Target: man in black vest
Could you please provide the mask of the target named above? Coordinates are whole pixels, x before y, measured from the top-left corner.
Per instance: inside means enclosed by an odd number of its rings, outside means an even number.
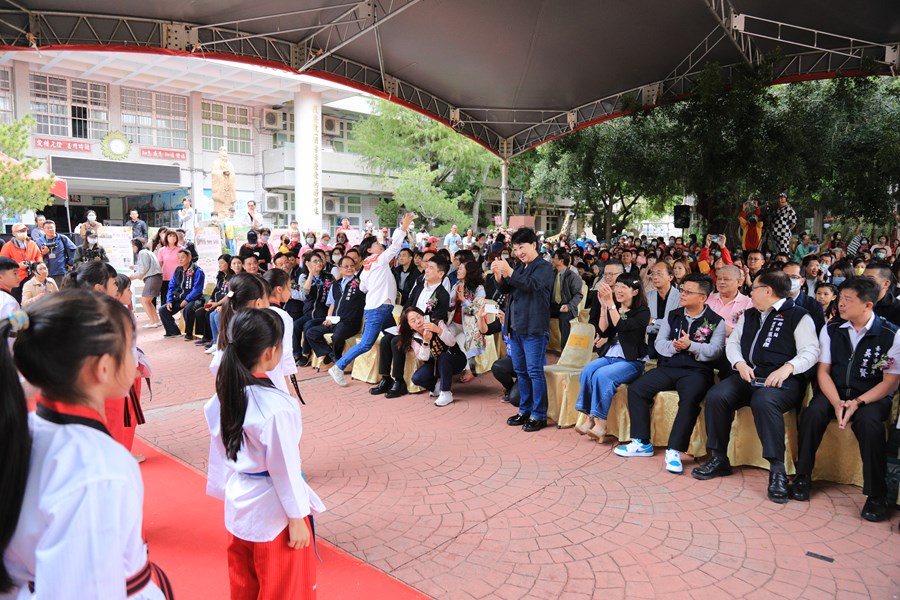
[[[340,271],[341,279],[335,281],[332,285],[327,303],[329,307],[325,321],[321,324],[309,328],[304,335],[313,352],[318,356],[322,356],[324,365],[328,365],[342,357],[345,341],[361,331],[365,300],[365,294],[360,288],[359,277],[356,273],[356,264],[353,258],[344,256],[340,262]],[[331,348],[323,336],[332,333],[332,343]],[[334,324],[329,317],[339,317],[339,321]]]
[[[727,451],[734,412],[741,407],[751,406],[757,432],[762,443],[763,457],[770,462],[768,497],[775,503],[785,503],[788,499],[788,488],[784,465],[785,441],[783,413],[799,408],[807,386],[807,379],[803,375],[815,365],[818,359],[819,349],[815,326],[809,314],[790,299],[791,287],[790,278],[782,271],[767,271],[758,276],[750,294],[754,306],[743,313],[727,341],[726,355],[736,372],[710,389],[705,401],[705,409],[708,444],[713,457],[703,465],[693,469],[692,476],[704,480],[732,474],[732,469],[727,456]]]
[[[414,306],[422,310],[432,323],[447,322],[450,300],[449,293],[442,283],[449,269],[449,262],[439,254],[434,254],[428,262],[424,263],[424,278],[416,282],[404,307]],[[404,376],[406,352],[400,349],[394,341],[396,336],[385,330],[380,342],[379,373],[382,378],[379,384],[369,390],[374,395],[384,394],[388,398],[394,398],[406,395],[408,391]]]
[[[677,473],[683,472],[681,453],[687,451],[691,435],[700,412],[701,402],[713,383],[714,370],[713,364],[724,352],[726,330],[722,317],[707,307],[705,303],[713,288],[711,277],[697,273],[690,273],[683,279],[680,300],[681,307],[671,311],[664,319],[660,319],[655,345],[659,356],[657,368],[648,371],[628,387],[628,401],[632,440],[629,444],[615,448],[615,454],[625,457],[653,455],[650,414],[655,395],[660,391],[677,390],[679,395],[678,409],[669,438],[665,462],[667,471]]]
[[[900,301],[891,293],[893,289],[892,275],[890,265],[882,261],[872,261],[867,264],[864,272],[864,276],[872,278],[879,287],[879,296],[874,308],[875,314],[882,317],[896,326],[900,327]]]
[[[890,417],[893,395],[900,384],[900,334],[897,326],[874,314],[873,308],[878,300],[879,286],[871,277],[850,278],[842,287],[838,306],[843,323],[830,323],[820,334],[820,356],[818,366],[819,389],[801,415],[799,423],[799,454],[796,474],[791,491],[791,498],[804,501],[809,499],[816,453],[830,420],[837,418],[841,430],[850,424],[858,441],[863,464],[863,494],[868,497],[861,514],[864,519],[877,522],[887,518],[888,508],[886,497],[886,442],[884,422]]]

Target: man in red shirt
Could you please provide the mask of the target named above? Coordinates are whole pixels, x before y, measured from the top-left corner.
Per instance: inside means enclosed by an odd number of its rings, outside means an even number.
[[[24,223],[18,223],[12,226],[12,239],[0,249],[0,256],[6,256],[16,261],[20,265],[17,273],[19,285],[10,292],[21,303],[21,285],[28,276],[28,268],[31,263],[43,261],[41,250],[35,242],[29,237],[28,228]]]

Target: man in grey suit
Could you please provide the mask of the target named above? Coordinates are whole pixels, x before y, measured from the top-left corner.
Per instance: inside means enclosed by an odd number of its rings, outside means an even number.
[[[565,249],[560,249],[555,254],[552,260],[552,265],[555,272],[555,279],[551,293],[550,318],[558,318],[560,334],[560,347],[565,348],[571,329],[571,321],[577,318],[578,308],[582,298],[582,280],[577,273],[570,269],[571,257]]]
[[[651,268],[650,276],[653,287],[647,294],[648,306],[651,313],[651,319],[647,328],[649,353],[651,358],[656,358],[655,342],[661,323],[667,318],[670,311],[680,307],[680,291],[673,286],[674,276],[672,268],[667,262],[659,261]]]

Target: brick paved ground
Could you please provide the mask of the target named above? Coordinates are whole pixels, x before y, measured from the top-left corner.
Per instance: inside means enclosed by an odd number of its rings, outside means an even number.
[[[513,411],[499,400],[500,388],[489,374],[456,388],[457,403],[440,410],[423,394],[391,400],[368,395],[368,385],[355,381],[346,389],[337,388],[326,374],[305,369],[301,385],[305,399],[303,452],[305,473],[330,510],[316,521],[321,535],[344,550],[434,598],[667,598],[864,598],[893,599],[900,597],[900,540],[896,515],[891,523],[871,524],[858,518],[864,496],[853,486],[819,485],[810,503],[773,504],[764,498],[768,472],[753,468],[738,469],[733,477],[704,482],[665,473],[661,457],[624,460],[612,454],[611,442],[601,446],[566,430],[547,429],[532,435],[504,424]],[[205,470],[208,441],[201,406],[214,390],[203,350],[179,340],[163,340],[161,330],[141,331],[139,342],[154,364],[153,400],[144,404],[148,423],[138,431],[143,438],[198,469]],[[808,551],[834,559],[832,563],[805,555]]]

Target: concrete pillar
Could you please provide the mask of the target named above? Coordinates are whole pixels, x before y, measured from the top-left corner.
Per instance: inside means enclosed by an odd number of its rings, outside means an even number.
[[[14,60],[12,63],[11,83],[14,96],[13,101],[14,118],[18,120],[30,113],[30,73],[29,64],[22,61]]]
[[[321,181],[322,170],[321,165],[321,95],[313,92],[308,86],[303,86],[302,90],[294,94],[294,174],[295,198],[295,217],[301,230],[319,232],[323,230]]]
[[[211,198],[206,198],[203,192],[205,178],[203,160],[204,156],[202,142],[202,92],[191,92],[188,103],[189,119],[188,167],[190,174],[190,193],[195,211],[200,215],[199,221],[205,221],[213,209],[213,203]],[[224,221],[229,215],[219,215],[220,220]]]
[[[508,194],[509,190],[508,175],[509,163],[508,159],[501,159],[501,226],[506,227],[508,223]]]

